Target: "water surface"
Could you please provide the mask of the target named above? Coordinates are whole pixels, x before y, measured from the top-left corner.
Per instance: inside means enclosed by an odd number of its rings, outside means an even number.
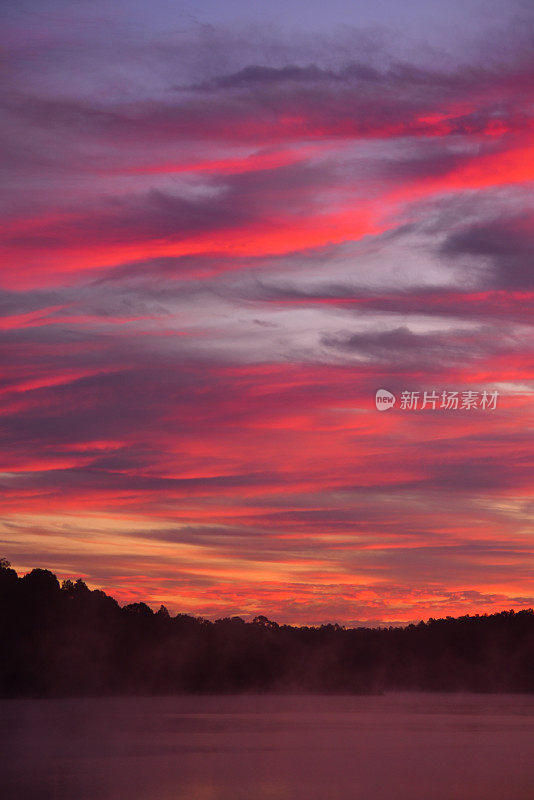
[[[530,800],[534,797],[534,696],[400,694],[372,697],[263,696],[56,700],[13,700],[0,702],[0,737],[2,797],[8,800],[258,800]]]

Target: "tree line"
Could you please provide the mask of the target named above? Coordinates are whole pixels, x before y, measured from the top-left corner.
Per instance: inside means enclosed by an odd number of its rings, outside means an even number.
[[[6,559],[0,559],[0,695],[45,697],[118,694],[137,695],[199,693],[378,693],[395,690],[505,692],[534,692],[534,614],[533,609],[438,619],[397,628],[345,628],[334,623],[315,627],[280,625],[260,615],[250,623],[237,616],[213,621],[180,613],[172,617],[163,605],[157,613],[142,601],[122,606],[101,590],[90,590],[81,579],[61,583],[50,570],[35,569],[20,578]]]

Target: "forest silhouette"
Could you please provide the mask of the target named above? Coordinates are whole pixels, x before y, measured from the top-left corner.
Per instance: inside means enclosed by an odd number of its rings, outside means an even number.
[[[534,692],[534,613],[532,609],[431,620],[398,628],[345,628],[334,623],[316,627],[280,625],[260,615],[249,623],[237,616],[213,621],[180,613],[172,617],[163,605],[157,613],[142,601],[122,606],[101,590],[90,590],[82,580],[60,582],[51,571],[37,568],[20,578],[6,559],[0,559],[0,628],[1,634],[0,695],[40,697],[114,695],[162,695],[192,693],[378,693],[395,690],[500,692]]]

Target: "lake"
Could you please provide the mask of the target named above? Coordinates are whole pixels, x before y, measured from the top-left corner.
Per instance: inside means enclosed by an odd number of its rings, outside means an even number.
[[[534,696],[400,693],[376,697],[340,696],[252,696],[35,700],[0,700],[1,796],[6,800],[226,800],[531,800],[534,796]]]

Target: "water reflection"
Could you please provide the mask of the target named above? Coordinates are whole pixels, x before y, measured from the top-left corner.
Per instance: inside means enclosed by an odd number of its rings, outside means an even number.
[[[0,702],[0,725],[3,797],[12,800],[239,800],[479,800],[530,800],[534,795],[534,697],[511,696],[452,696],[414,694],[379,697],[199,697]]]

